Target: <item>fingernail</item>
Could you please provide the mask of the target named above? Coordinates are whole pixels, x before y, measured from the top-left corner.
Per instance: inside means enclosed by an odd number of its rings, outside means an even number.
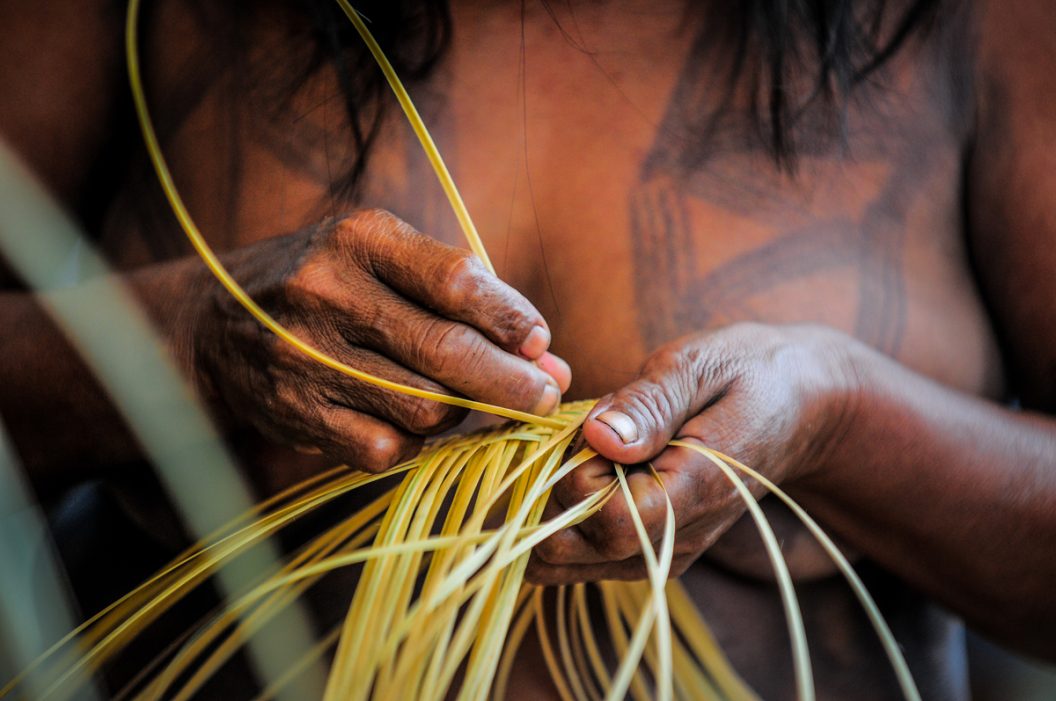
[[[557,406],[560,401],[561,393],[557,386],[553,384],[547,384],[543,394],[533,413],[540,416],[545,416],[550,414]]]
[[[293,450],[303,455],[308,455],[313,456],[322,454],[322,449],[315,446],[299,445],[294,445]]]
[[[620,438],[624,444],[629,444],[635,442],[638,438],[638,432],[635,423],[626,415],[620,412],[612,410],[608,410],[596,416],[596,420],[600,421],[610,427]]]
[[[569,388],[571,381],[571,369],[567,362],[552,353],[544,352],[539,359],[535,361],[535,365],[551,376],[557,383],[559,388],[562,393],[566,392]]]
[[[549,331],[545,328],[541,326],[534,326],[529,333],[519,350],[522,355],[530,360],[534,360],[540,357],[547,349],[551,341],[551,336]]]

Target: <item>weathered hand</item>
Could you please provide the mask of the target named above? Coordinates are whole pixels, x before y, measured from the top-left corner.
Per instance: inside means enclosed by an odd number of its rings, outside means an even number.
[[[599,401],[584,425],[583,437],[602,457],[582,465],[554,488],[548,510],[551,515],[580,501],[614,479],[612,461],[631,466],[650,461],[659,474],[673,504],[677,529],[672,577],[681,573],[745,512],[745,506],[728,479],[706,458],[688,449],[666,446],[673,437],[697,442],[734,457],[779,483],[797,479],[809,474],[823,457],[840,425],[843,402],[854,382],[845,369],[843,348],[851,339],[821,327],[739,324],[718,331],[684,337],[661,348],[647,360],[637,380]],[[541,583],[644,578],[646,573],[639,542],[624,498],[618,492],[600,512],[579,525],[556,534],[537,548],[529,567],[529,578]],[[632,470],[629,479],[633,497],[655,546],[661,537],[667,504],[660,487],[645,470]],[[757,497],[762,487],[749,481]]]
[[[370,209],[299,234],[268,240],[226,257],[234,278],[277,320],[314,347],[355,368],[408,385],[542,414],[554,409],[571,380],[567,364],[547,352],[551,335],[541,315],[524,297],[489,273],[471,253],[432,240],[386,212]],[[194,363],[206,395],[239,423],[252,425],[273,440],[305,450],[320,450],[329,458],[372,471],[384,470],[417,451],[423,436],[436,434],[458,423],[465,410],[378,389],[317,364],[265,330],[211,279],[204,286],[191,328]]]

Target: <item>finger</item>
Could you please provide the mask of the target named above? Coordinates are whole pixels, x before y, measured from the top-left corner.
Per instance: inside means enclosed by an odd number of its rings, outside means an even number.
[[[689,522],[696,522],[703,518],[714,517],[733,511],[740,511],[743,506],[743,501],[733,481],[710,459],[695,451],[672,445],[651,462],[664,479],[676,471],[685,476],[692,475],[691,488],[683,490],[671,489],[671,495],[676,504],[676,512],[681,507],[686,510]],[[733,477],[744,482],[755,495],[766,491],[758,482],[734,469]],[[686,436],[679,439],[706,447],[707,444],[694,436]]]
[[[641,553],[642,542],[634,523],[630,508],[621,490],[619,494],[613,496],[600,511],[576,526],[559,532],[537,547],[537,552],[542,559],[553,564],[589,564],[623,560]],[[680,474],[662,476],[663,486],[648,472],[632,472],[627,475],[628,485],[648,540],[652,544],[660,543],[666,526],[668,513],[668,497],[664,491],[685,492],[684,479]],[[603,460],[596,459],[581,466],[556,485],[552,494],[552,506],[548,504],[549,513],[554,516],[561,510],[569,508],[593,493],[608,485],[615,477],[610,464]],[[676,527],[688,521],[675,509]],[[682,497],[677,497],[679,503],[690,501]]]
[[[342,407],[336,407],[320,412],[315,434],[312,441],[328,458],[352,468],[374,473],[382,472],[417,455],[423,443],[422,438],[400,430],[388,423],[369,415]]]
[[[648,580],[649,572],[648,567],[643,557],[636,556],[623,561],[598,564],[570,565],[556,565],[550,564],[533,555],[529,560],[525,576],[530,583],[538,585],[557,585],[610,580],[626,581]],[[671,578],[680,576],[689,568],[696,559],[696,555],[687,554],[674,556],[669,574]]]
[[[657,353],[649,361],[640,377],[628,385],[599,401],[584,424],[583,435],[592,448],[611,460],[625,464],[641,463],[657,455],[687,420],[721,397],[731,384],[722,363],[711,363],[705,354],[670,350]]]
[[[466,409],[429,399],[416,397],[382,388],[309,363],[302,359],[294,359],[301,365],[294,365],[291,374],[301,379],[295,383],[287,382],[279,388],[280,394],[315,392],[308,401],[321,401],[325,407],[332,405],[361,412],[388,422],[405,431],[420,436],[435,435],[458,425],[467,413]],[[327,352],[345,363],[381,378],[438,394],[451,395],[449,389],[367,349],[355,347],[338,347],[322,344]]]
[[[497,278],[469,251],[444,244],[422,234],[389,213],[378,210],[368,210],[348,218],[337,226],[345,231],[344,237],[377,277],[403,295],[438,312],[443,316],[472,325],[504,350],[535,360],[549,347],[551,335],[544,318],[523,295]]]
[[[571,369],[567,362],[561,358],[549,352],[545,352],[535,361],[535,365],[552,377],[556,382],[561,393],[566,393],[571,385]]]
[[[476,400],[543,415],[550,413],[560,402],[561,390],[557,381],[537,364],[502,350],[477,330],[466,324],[450,321],[413,305],[394,294],[383,293],[373,300],[369,318],[378,320],[365,329],[349,328],[349,333],[359,336],[362,342],[410,369],[442,384],[454,391]],[[547,359],[553,365],[558,365],[553,360]]]

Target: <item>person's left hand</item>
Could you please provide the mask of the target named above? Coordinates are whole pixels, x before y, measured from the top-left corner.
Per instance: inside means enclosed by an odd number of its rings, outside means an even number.
[[[738,324],[720,330],[688,336],[663,346],[646,361],[637,380],[599,401],[584,424],[583,439],[602,456],[580,466],[554,488],[547,509],[548,518],[575,504],[615,479],[612,462],[630,465],[651,462],[661,479],[673,505],[677,530],[671,576],[679,575],[745,512],[746,507],[730,481],[705,457],[693,451],[666,445],[673,438],[695,441],[739,460],[779,484],[802,479],[823,464],[828,447],[837,439],[855,383],[846,352],[856,341],[825,327]],[[528,568],[528,578],[537,583],[553,584],[610,579],[644,579],[647,575],[639,540],[622,493],[616,493],[600,512],[578,525],[558,533],[537,547]],[[654,546],[661,542],[667,502],[659,485],[648,471],[631,469],[628,476],[632,495]],[[758,497],[762,486],[750,479],[747,484]]]

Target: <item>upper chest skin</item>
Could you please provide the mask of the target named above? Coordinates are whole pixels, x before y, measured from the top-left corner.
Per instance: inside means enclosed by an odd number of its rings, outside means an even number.
[[[526,15],[522,40],[520,13],[494,11],[483,19],[474,8],[456,8],[454,50],[433,91],[422,91],[438,125],[438,140],[454,170],[500,275],[531,297],[553,327],[556,351],[572,362],[577,396],[598,396],[631,378],[650,349],[680,335],[746,319],[770,322],[821,322],[848,332],[919,371],[969,392],[997,393],[1001,384],[997,352],[969,270],[960,201],[962,145],[946,74],[927,49],[908,52],[887,78],[890,89],[850,108],[846,149],[833,142],[813,148],[807,135],[796,176],[782,175],[765,152],[721,131],[703,146],[703,157],[689,165],[685,154],[700,150],[699,136],[686,130],[709,70],[693,46],[697,31],[678,8],[629,9],[587,4],[560,18],[569,38],[542,12]],[[393,138],[403,146],[379,154],[366,191],[371,204],[381,203],[430,233],[456,243],[460,237],[415,143]]]
[[[631,379],[649,351],[668,339],[740,320],[823,323],[844,330],[929,376],[972,393],[997,394],[1001,386],[999,357],[967,263],[960,197],[963,129],[958,129],[947,73],[927,47],[904,51],[885,78],[888,88],[849,110],[846,145],[804,146],[795,178],[779,172],[765,152],[721,131],[705,143],[703,157],[689,164],[686,154],[701,150],[699,136],[687,129],[709,77],[708,57],[693,49],[699,33],[680,3],[575,3],[575,16],[560,8],[560,25],[533,2],[523,16],[518,3],[455,3],[452,46],[430,83],[412,90],[471,210],[500,276],[522,291],[539,307],[553,329],[554,350],[573,365],[575,396],[598,396]],[[290,116],[309,137],[282,137],[282,123],[240,144],[240,176],[233,199],[225,165],[232,127],[254,134],[252,104],[234,117],[225,112],[226,101],[206,96],[167,145],[181,188],[208,237],[221,249],[288,232],[357,205],[386,207],[424,232],[457,245],[461,236],[424,157],[397,110],[390,108],[356,202],[333,197],[327,182],[351,154],[333,81],[326,72],[300,93]]]

